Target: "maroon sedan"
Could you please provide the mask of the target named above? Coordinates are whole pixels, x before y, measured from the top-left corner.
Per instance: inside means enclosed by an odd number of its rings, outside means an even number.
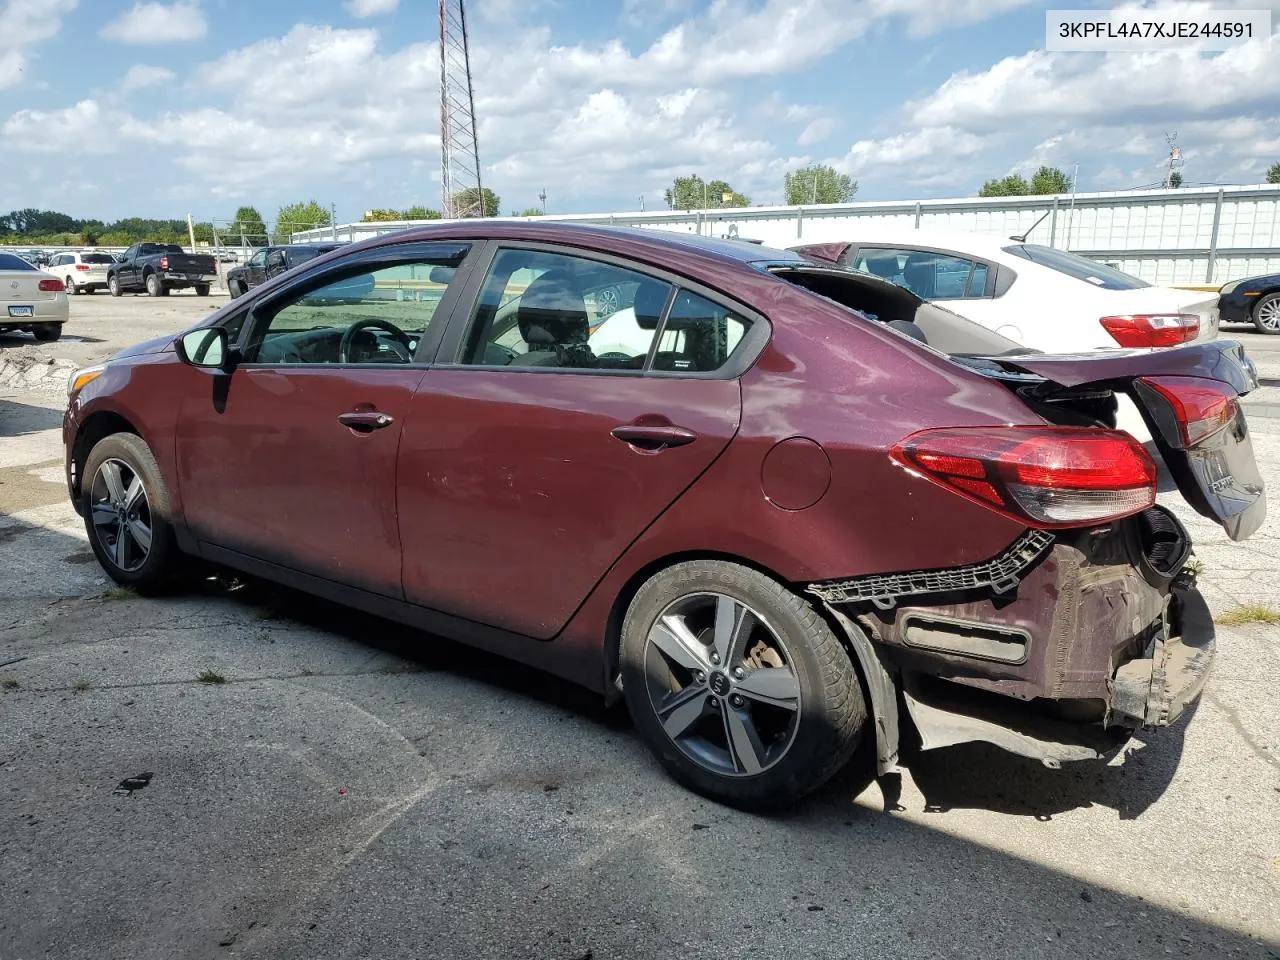
[[[1170,724],[1199,693],[1213,656],[1213,627],[1186,563],[1192,545],[1175,515],[1155,504],[1158,456],[1190,505],[1242,539],[1262,523],[1266,502],[1238,396],[1257,386],[1252,368],[1234,341],[1063,358],[1036,354],[884,282],[755,244],[569,225],[472,222],[397,233],[333,252],[255,289],[175,340],[151,341],[74,376],[64,426],[69,490],[101,565],[115,581],[147,591],[173,580],[197,557],[294,586],[531,664],[626,702],[644,739],[670,774],[701,793],[743,807],[786,805],[826,781],[868,732],[883,772],[910,735],[929,748],[982,739],[1053,765],[1111,754],[1137,726]],[[1117,393],[1135,400],[1155,438],[1151,451],[1113,426]]]

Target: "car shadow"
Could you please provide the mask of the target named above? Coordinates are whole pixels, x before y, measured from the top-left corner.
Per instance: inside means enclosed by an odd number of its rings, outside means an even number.
[[[16,401],[0,398],[0,437],[15,437],[61,427],[63,411],[42,406],[26,404]]]

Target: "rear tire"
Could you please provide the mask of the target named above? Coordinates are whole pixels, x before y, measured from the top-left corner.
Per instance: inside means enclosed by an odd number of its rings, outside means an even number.
[[[171,523],[171,499],[155,459],[146,442],[134,434],[116,433],[102,439],[90,450],[82,472],[81,507],[91,547],[101,566],[114,581],[144,593],[154,593],[172,585],[188,565],[177,546]],[[140,484],[140,490],[134,489],[134,479]]]
[[[166,295],[168,291],[160,277],[156,273],[151,273],[145,279],[145,287],[149,296],[154,297],[158,297]]]
[[[54,342],[60,339],[62,328],[62,323],[57,323],[33,327],[32,332],[35,339],[40,342]]]
[[[742,809],[772,809],[792,805],[830,779],[853,755],[868,717],[858,677],[844,647],[812,604],[759,571],[725,561],[701,560],[677,564],[655,575],[640,588],[627,611],[622,630],[620,664],[626,701],[640,734],[666,771],[681,784],[711,799]]]
[[[111,296],[116,297],[120,297],[122,293],[119,282],[118,277],[112,275],[108,281],[108,289]]]
[[[1255,304],[1253,314],[1253,322],[1260,333],[1268,335],[1275,335],[1280,334],[1280,292],[1273,292],[1263,297]]]
[[[204,297],[209,295],[210,291],[210,286],[207,284],[197,284],[194,288],[197,296]]]

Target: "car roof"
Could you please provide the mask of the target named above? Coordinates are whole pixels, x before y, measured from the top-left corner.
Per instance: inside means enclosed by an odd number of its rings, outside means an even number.
[[[923,228],[871,222],[864,224],[853,222],[839,225],[840,229],[823,230],[823,236],[832,233],[830,240],[837,240],[854,245],[876,245],[897,244],[908,246],[944,249],[988,258],[1009,255],[1004,253],[1004,248],[1019,243],[1009,237],[935,228]],[[1034,233],[1026,242],[1033,245],[1037,242]],[[825,242],[806,238],[805,244]]]
[[[806,258],[792,251],[772,248],[745,240],[708,237],[660,229],[581,224],[549,221],[520,221],[486,218],[412,228],[382,235],[361,245],[375,246],[384,243],[439,239],[483,239],[540,241],[592,248],[642,257],[648,254],[660,259],[680,254],[744,266],[759,264],[778,264],[808,262]]]

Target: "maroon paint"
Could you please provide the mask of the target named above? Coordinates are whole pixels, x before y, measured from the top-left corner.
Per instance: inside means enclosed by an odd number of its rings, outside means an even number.
[[[841,241],[832,242],[803,245],[790,248],[791,250],[804,256],[834,264],[839,264],[852,243]]]
[[[793,437],[776,444],[765,457],[761,472],[761,489],[765,497],[774,505],[785,510],[801,510],[812,506],[824,496],[831,484],[831,464],[822,447],[808,438]]]
[[[399,487],[401,533],[405,544],[404,583],[407,600],[541,638],[554,636],[625,548],[705,470],[725,447],[739,425],[740,393],[737,381],[452,368],[430,370],[419,389],[402,446]],[[629,424],[674,425],[694,432],[696,441],[656,451],[644,451],[613,436],[612,429]]]

